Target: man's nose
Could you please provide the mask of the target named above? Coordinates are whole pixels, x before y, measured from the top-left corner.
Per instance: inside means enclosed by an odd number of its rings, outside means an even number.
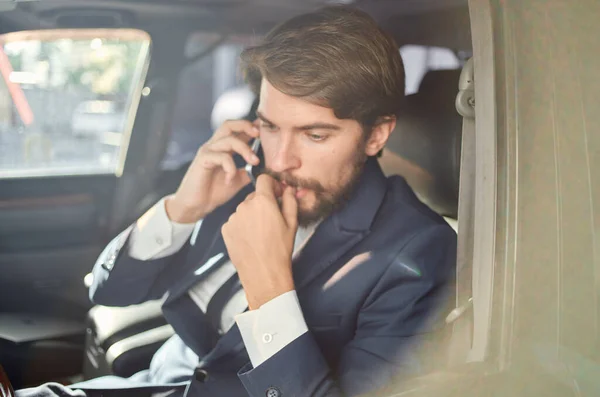
[[[294,148],[294,140],[292,134],[282,134],[281,138],[278,141],[270,167],[274,172],[285,172],[299,168],[301,164],[300,159]]]

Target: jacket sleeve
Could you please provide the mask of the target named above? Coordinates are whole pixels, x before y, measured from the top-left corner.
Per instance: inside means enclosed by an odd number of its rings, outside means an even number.
[[[95,264],[92,272],[93,276],[93,282],[89,291],[90,298],[93,303],[109,306],[126,306],[136,304],[155,299],[159,299],[164,295],[171,285],[167,279],[159,277],[170,264],[182,259],[191,246],[188,241],[177,253],[157,259],[141,260],[135,259],[128,254],[128,241],[134,224],[111,241],[100,255]]]
[[[229,201],[206,216],[198,233],[193,235],[177,253],[154,259],[142,260],[133,258],[129,253],[128,243],[134,224],[128,228],[109,243],[94,265],[93,274],[94,278],[89,294],[93,303],[109,306],[126,306],[140,303],[150,300],[162,298],[169,289],[186,276],[186,266],[196,266],[200,263],[188,263],[188,253],[193,256],[193,260],[201,261],[205,253],[209,251],[220,232],[222,224],[226,221],[237,206],[252,190],[252,186],[248,185],[239,192]]]
[[[456,236],[453,230],[445,226],[435,226],[420,233],[394,255],[389,265],[361,307],[354,338],[343,349],[335,368],[330,366],[322,354],[316,341],[310,331],[302,335],[255,369],[248,363],[238,374],[250,396],[256,397],[268,395],[284,397],[292,396],[315,397],[340,397],[355,396],[381,388],[395,378],[420,374],[427,370],[424,350],[432,336],[442,329],[449,289],[454,276],[456,255]]]

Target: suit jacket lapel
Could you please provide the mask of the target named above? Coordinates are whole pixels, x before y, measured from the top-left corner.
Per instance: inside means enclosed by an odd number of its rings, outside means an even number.
[[[383,201],[386,191],[386,179],[376,159],[369,157],[355,191],[349,202],[339,211],[333,214],[321,223],[302,251],[294,261],[294,277],[297,290],[301,289],[368,235],[372,223]]]

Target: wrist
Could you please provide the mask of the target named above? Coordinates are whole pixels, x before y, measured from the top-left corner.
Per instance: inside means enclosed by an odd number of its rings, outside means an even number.
[[[175,196],[170,196],[165,199],[165,210],[168,218],[172,221],[177,223],[186,224],[195,223],[204,218],[206,215],[204,211],[200,209],[187,206],[178,201]]]
[[[267,283],[263,283],[261,289],[255,293],[247,294],[248,303],[250,310],[255,310],[272,300],[288,292],[295,290],[293,279],[290,273],[290,277],[281,277],[276,280],[272,280]]]

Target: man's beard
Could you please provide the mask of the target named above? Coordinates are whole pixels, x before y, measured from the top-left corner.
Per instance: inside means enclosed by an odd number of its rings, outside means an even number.
[[[355,155],[350,175],[343,185],[337,186],[333,189],[327,189],[315,179],[301,179],[293,176],[287,173],[276,172],[266,168],[263,172],[272,177],[279,182],[298,189],[307,189],[315,193],[315,203],[312,208],[308,209],[298,208],[298,223],[300,227],[306,227],[322,220],[339,210],[349,201],[361,177],[365,162],[367,157],[362,147]]]

